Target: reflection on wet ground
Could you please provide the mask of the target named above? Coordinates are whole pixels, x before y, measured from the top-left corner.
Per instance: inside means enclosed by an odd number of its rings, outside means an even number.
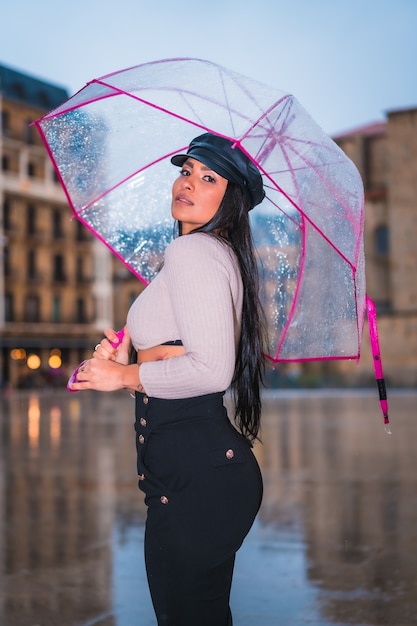
[[[278,392],[265,398],[263,443],[255,448],[264,475],[265,497],[256,523],[238,556],[231,602],[236,626],[344,626],[411,626],[417,623],[417,469],[415,445],[417,433],[417,391],[390,392],[393,435],[385,434],[374,390],[367,392]],[[0,625],[7,626],[155,626],[143,565],[143,525],[146,513],[141,494],[136,487],[133,429],[133,401],[128,394],[76,394],[54,391],[41,393],[15,392],[0,399]]]

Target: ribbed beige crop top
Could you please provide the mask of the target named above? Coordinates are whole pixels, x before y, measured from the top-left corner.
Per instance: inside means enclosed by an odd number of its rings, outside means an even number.
[[[164,264],[160,272],[138,297],[130,308],[127,319],[127,325],[135,349],[145,349],[181,338],[186,354],[165,360],[143,363],[140,368],[140,379],[147,395],[167,399],[184,398],[227,390],[230,385],[234,371],[236,352],[240,334],[243,288],[242,281],[236,257],[227,244],[208,234],[196,233],[180,237],[170,243],[165,252]]]

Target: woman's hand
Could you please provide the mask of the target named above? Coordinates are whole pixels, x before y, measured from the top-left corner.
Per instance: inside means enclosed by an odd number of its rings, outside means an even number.
[[[121,343],[114,347],[111,342],[116,343],[118,342],[117,332],[112,329],[106,329],[104,332],[106,338],[96,345],[93,356],[96,359],[109,360],[126,365],[129,363],[130,342],[130,337],[126,326],[124,329],[124,335]]]
[[[139,384],[139,368],[138,364],[121,364],[110,358],[101,358],[97,357],[84,362],[77,375],[77,381],[71,385],[71,390],[78,391],[89,389],[100,391],[115,391],[123,389],[137,389]]]
[[[76,381],[71,386],[71,390],[78,391],[89,389],[100,391],[114,391],[122,389],[130,389],[134,390],[138,389],[140,385],[139,376],[139,366],[136,364],[129,364],[130,338],[127,328],[125,326],[123,339],[120,344],[114,347],[111,342],[115,343],[118,339],[116,332],[112,329],[106,329],[104,333],[106,337],[95,348],[92,358],[84,362],[78,371]]]

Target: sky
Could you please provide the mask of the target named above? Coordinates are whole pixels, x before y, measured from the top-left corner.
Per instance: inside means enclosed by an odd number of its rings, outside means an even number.
[[[4,0],[1,11],[0,63],[4,65],[66,88],[71,96],[89,81],[113,71],[160,59],[180,57],[193,57],[211,61],[294,95],[321,127],[332,136],[384,119],[388,111],[417,107],[417,0],[146,0],[71,0],[62,4],[57,0]]]

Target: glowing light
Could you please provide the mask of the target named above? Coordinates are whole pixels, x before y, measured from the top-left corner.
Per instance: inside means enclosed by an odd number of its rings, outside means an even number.
[[[30,369],[35,370],[39,368],[41,364],[41,361],[39,356],[35,354],[30,354],[27,359],[27,365]]]
[[[80,403],[78,399],[73,398],[70,402],[69,407],[69,413],[71,421],[72,422],[77,422],[80,420],[81,414],[81,408]]]
[[[48,362],[49,366],[53,369],[57,369],[61,367],[62,363],[62,360],[60,356],[56,354],[52,354],[49,358]]]
[[[31,397],[29,401],[28,414],[28,432],[30,447],[37,449],[39,441],[40,423],[40,414],[39,399],[36,397]]]
[[[61,409],[57,406],[52,406],[50,412],[50,436],[53,448],[57,448],[59,444],[61,435]]]
[[[12,350],[11,351],[10,355],[13,360],[22,360],[26,358],[26,352],[24,349],[20,348],[16,348]]]

